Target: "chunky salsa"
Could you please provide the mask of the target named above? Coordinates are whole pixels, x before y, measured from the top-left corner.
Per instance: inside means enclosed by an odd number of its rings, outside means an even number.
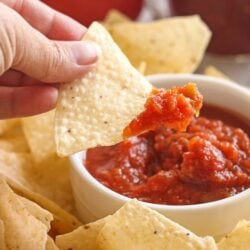
[[[168,90],[164,89],[153,89],[151,96],[147,100],[145,104],[145,110],[141,113],[134,119],[130,123],[124,130],[123,134],[125,138],[141,134],[148,131],[158,128],[160,126],[165,126],[169,128],[173,128],[177,130],[184,131],[188,125],[191,121],[194,115],[198,114],[202,106],[203,97],[199,92],[195,84],[193,83],[189,83],[182,87],[174,87]]]
[[[203,117],[193,119],[185,132],[179,132],[173,129],[162,127],[135,137],[132,137],[116,145],[107,147],[99,147],[88,150],[85,162],[85,166],[94,177],[106,186],[115,191],[126,196],[153,203],[162,204],[182,205],[202,203],[216,200],[231,196],[249,188],[250,186],[250,139],[248,134],[241,129],[230,126],[223,123],[216,114],[217,107],[205,105],[200,114],[214,114],[217,120]],[[228,123],[238,121],[238,124],[245,128],[249,131],[249,124],[240,119],[232,113],[223,116]],[[227,113],[224,109],[223,114]]]

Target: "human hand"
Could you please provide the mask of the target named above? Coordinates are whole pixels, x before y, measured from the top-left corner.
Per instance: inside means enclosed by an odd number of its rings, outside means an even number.
[[[93,68],[94,64],[97,59],[97,51],[95,45],[91,43],[76,41],[82,37],[86,30],[86,28],[72,19],[64,15],[53,10],[44,4],[37,0],[0,0],[0,119],[32,115],[48,111],[54,107],[57,99],[58,92],[56,83],[61,82],[70,81],[81,76]]]

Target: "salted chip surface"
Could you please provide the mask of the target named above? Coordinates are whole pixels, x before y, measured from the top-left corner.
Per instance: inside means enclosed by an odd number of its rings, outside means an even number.
[[[79,250],[96,250],[97,248],[96,240],[99,233],[105,224],[111,217],[112,216],[107,216],[97,221],[82,226],[71,232],[67,234],[57,236],[56,239],[56,244],[59,248],[61,250],[66,250],[70,249]]]
[[[210,39],[211,33],[207,26],[200,18],[201,17],[194,15],[196,16],[190,16],[169,18],[147,23],[139,23],[133,22],[119,23],[108,28],[113,38],[136,68],[142,60],[147,64],[146,75],[158,73],[189,73],[194,71],[198,67],[206,49]]]
[[[35,164],[31,155],[26,153],[16,153],[1,151],[0,149],[0,173],[16,182],[24,186],[28,189],[32,191],[40,194],[50,199],[58,204],[62,208],[66,210],[71,213],[75,213],[75,209],[72,191],[70,182],[69,178],[70,164],[67,158],[59,158],[54,155],[43,161],[38,164]]]
[[[23,197],[19,196],[18,197],[20,201],[21,199],[21,201],[29,212],[38,220],[42,222],[47,228],[47,230],[48,232],[50,228],[50,224],[53,219],[53,215],[48,211],[44,209],[37,204]]]
[[[9,249],[32,250],[44,250],[46,245],[47,237],[47,227],[40,221],[36,219],[33,215],[29,213],[24,204],[19,200],[17,195],[12,191],[3,178],[0,178],[0,220],[2,220],[4,225],[4,230],[5,242]]]
[[[59,97],[56,109],[55,128],[55,137],[58,156],[66,156],[82,150],[100,145],[105,146],[117,143],[122,140],[122,133],[125,126],[144,109],[144,104],[151,91],[152,87],[148,81],[132,66],[126,57],[119,48],[113,41],[111,37],[101,24],[94,22],[90,27],[83,39],[85,41],[93,41],[99,46],[100,52],[98,61],[94,69],[82,78],[63,85],[60,90]]]
[[[127,203],[108,220],[100,232],[97,238],[98,250],[153,250],[151,249],[163,250],[216,250],[217,248],[215,241],[212,237],[207,237],[201,238],[178,224],[168,219],[155,211],[141,205],[135,199],[131,202]]]
[[[224,237],[218,244],[218,249],[221,250],[246,250],[250,249],[250,221],[243,220],[239,222],[238,223],[233,231]]]

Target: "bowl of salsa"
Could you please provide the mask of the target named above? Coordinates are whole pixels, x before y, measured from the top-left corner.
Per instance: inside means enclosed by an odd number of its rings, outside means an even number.
[[[82,219],[88,221],[103,217],[116,211],[125,202],[131,198],[135,198],[186,227],[201,235],[211,235],[219,237],[231,230],[239,219],[250,219],[249,207],[250,203],[250,129],[249,118],[250,95],[249,90],[229,81],[198,75],[165,75],[148,76],[149,81],[158,88],[169,88],[173,86],[181,86],[188,82],[195,82],[204,98],[204,104],[199,117],[193,119],[186,131],[176,131],[170,128],[162,127],[138,136],[132,137],[118,144],[107,147],[97,147],[74,155],[70,158],[73,164],[71,177],[73,190],[75,196],[77,208]]]

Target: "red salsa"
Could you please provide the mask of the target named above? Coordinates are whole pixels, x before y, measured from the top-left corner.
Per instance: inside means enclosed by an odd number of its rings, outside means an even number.
[[[205,105],[200,114],[208,114],[209,118],[202,117],[193,119],[185,132],[179,132],[170,128],[162,127],[135,137],[132,137],[116,145],[107,147],[98,147],[87,151],[85,165],[88,170],[95,178],[106,186],[115,191],[126,196],[148,202],[161,204],[184,205],[202,203],[225,198],[250,188],[250,145],[249,130],[249,123],[242,120],[236,115],[225,110],[220,111],[224,114],[222,118],[217,112],[218,108],[209,105]],[[245,132],[242,129],[231,126],[231,124],[244,128]],[[219,120],[221,117],[226,124]]]
[[[147,100],[145,104],[145,110],[141,113],[134,119],[130,123],[124,130],[123,134],[125,138],[141,134],[155,129],[161,126],[165,126],[169,128],[173,128],[180,131],[185,131],[188,125],[191,121],[194,115],[198,114],[202,106],[203,97],[199,92],[195,84],[193,83],[189,83],[182,87],[174,87],[168,90],[164,89],[153,89],[151,96]]]

